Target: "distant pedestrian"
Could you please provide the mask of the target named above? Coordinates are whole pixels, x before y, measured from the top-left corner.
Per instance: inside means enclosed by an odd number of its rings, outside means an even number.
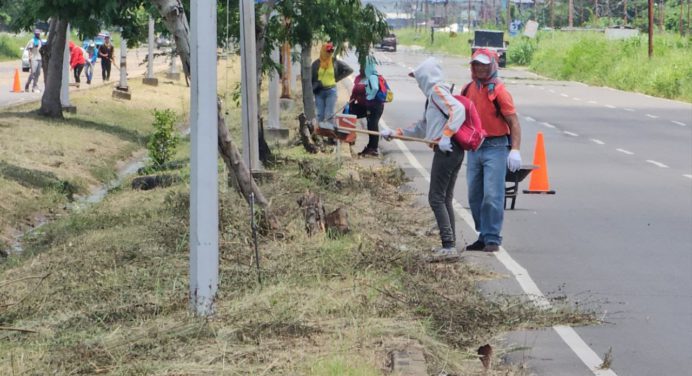
[[[356,115],[359,119],[365,117],[367,120],[367,127],[369,131],[379,132],[379,122],[384,110],[384,103],[375,99],[379,86],[378,73],[375,68],[376,62],[374,56],[368,56],[364,66],[361,66],[359,74],[355,79],[349,103],[349,113]],[[359,155],[364,156],[379,156],[378,146],[380,135],[370,135],[368,144]]]
[[[29,86],[33,83],[32,91],[37,93],[41,91],[38,88],[38,81],[42,67],[42,59],[40,50],[43,45],[41,38],[41,32],[39,29],[35,29],[33,38],[29,40],[25,48],[28,52],[29,57],[30,73],[25,86],[25,92],[29,92]]]
[[[86,61],[85,69],[85,73],[87,80],[87,84],[91,84],[93,78],[94,66],[98,58],[98,52],[93,42],[88,45],[86,49],[85,59]]]
[[[98,55],[101,60],[102,78],[105,82],[110,80],[111,67],[113,60],[113,56],[114,48],[110,40],[110,36],[104,36],[104,43],[100,46],[98,51]]]
[[[478,240],[468,246],[467,250],[491,252],[498,251],[502,241],[501,232],[503,223],[506,173],[508,169],[513,172],[521,168],[520,146],[521,142],[521,130],[512,97],[498,76],[498,55],[490,49],[479,49],[472,55],[471,68],[472,81],[463,89],[462,94],[468,97],[475,105],[480,117],[482,126],[487,132],[487,136],[478,151],[469,151],[467,166],[468,199],[476,230],[480,233]]]
[[[80,83],[80,79],[81,73],[86,63],[84,56],[84,50],[71,41],[69,42],[70,62],[70,66],[74,73],[75,82],[78,84]]]
[[[334,113],[337,96],[337,92],[336,83],[348,76],[354,71],[344,62],[337,59],[333,56],[335,49],[332,43],[328,42],[320,49],[320,57],[312,63],[312,87],[316,106],[318,122],[328,121],[333,122],[330,118]]]
[[[395,131],[386,128],[380,133],[388,141],[394,133],[401,135],[417,137],[423,137],[427,140],[439,142],[432,148],[434,153],[430,175],[430,183],[428,197],[429,204],[435,216],[440,236],[441,244],[427,260],[431,262],[450,262],[457,261],[460,257],[460,253],[456,247],[455,215],[452,207],[455,183],[464,158],[464,150],[453,140],[453,136],[465,120],[465,107],[452,96],[449,85],[443,82],[442,68],[436,58],[429,58],[424,61],[409,75],[415,78],[419,87],[427,98],[423,118],[416,123],[414,127],[407,129],[400,128]]]

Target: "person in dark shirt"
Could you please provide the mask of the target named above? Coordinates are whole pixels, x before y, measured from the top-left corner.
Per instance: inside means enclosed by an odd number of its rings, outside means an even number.
[[[110,81],[110,76],[111,68],[113,57],[114,48],[110,41],[110,37],[106,35],[104,39],[104,43],[99,47],[98,54],[101,59],[102,77],[103,81]]]

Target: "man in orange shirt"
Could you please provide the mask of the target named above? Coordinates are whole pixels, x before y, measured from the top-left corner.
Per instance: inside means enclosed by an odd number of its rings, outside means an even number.
[[[488,134],[478,151],[468,151],[467,170],[468,197],[476,231],[480,232],[478,240],[465,249],[489,252],[498,251],[502,240],[501,233],[503,221],[506,170],[515,171],[521,167],[520,145],[521,141],[521,130],[512,97],[498,77],[498,56],[493,50],[479,49],[473,54],[471,64],[472,81],[462,91],[475,105],[480,117],[482,125]]]

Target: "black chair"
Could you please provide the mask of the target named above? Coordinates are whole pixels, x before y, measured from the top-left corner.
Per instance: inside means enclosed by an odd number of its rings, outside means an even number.
[[[505,194],[504,209],[507,209],[507,204],[508,200],[511,200],[510,210],[514,210],[515,206],[516,199],[519,191],[519,183],[525,179],[534,169],[538,168],[538,166],[532,165],[522,165],[520,169],[514,172],[510,172],[508,168],[506,172],[505,183],[506,181],[505,190]]]

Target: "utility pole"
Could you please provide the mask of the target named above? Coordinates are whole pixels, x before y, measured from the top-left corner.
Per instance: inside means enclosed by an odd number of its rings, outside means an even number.
[[[243,138],[243,158],[250,172],[260,171],[264,169],[259,159],[258,131],[257,116],[258,112],[257,95],[256,56],[255,27],[255,9],[253,0],[240,0],[240,5],[241,81],[242,122]]]
[[[623,0],[623,17],[624,25],[627,25],[628,21],[627,6],[627,0]]]
[[[653,0],[648,0],[648,56],[650,60],[653,55],[653,48],[654,16],[654,11]]]
[[[509,31],[512,20],[511,17],[511,6],[512,0],[507,0],[506,16],[507,20],[507,31],[508,29]]]
[[[571,29],[574,25],[573,18],[574,7],[573,0],[569,0],[568,5],[568,25]]]
[[[471,10],[472,12],[472,0],[468,0],[468,29],[470,33],[472,26]]]
[[[143,79],[143,83],[148,85],[157,86],[159,81],[154,77],[154,61],[154,55],[153,50],[155,42],[154,32],[155,24],[154,19],[150,14],[148,24],[148,49],[147,66],[147,70],[145,78]]]
[[[191,76],[190,121],[191,125],[190,204],[190,281],[189,285],[190,307],[197,315],[207,316],[213,313],[213,305],[218,287],[219,254],[218,249],[218,180],[217,165],[218,149],[217,128],[218,118],[217,107],[216,4],[216,0],[191,1],[190,25],[191,35]]]
[[[66,39],[64,51],[63,62],[62,76],[60,96],[61,105],[63,110],[67,110],[69,112],[76,112],[75,107],[70,104],[69,95],[69,79],[70,57],[69,47],[70,37],[70,26],[68,23],[66,30]]]

